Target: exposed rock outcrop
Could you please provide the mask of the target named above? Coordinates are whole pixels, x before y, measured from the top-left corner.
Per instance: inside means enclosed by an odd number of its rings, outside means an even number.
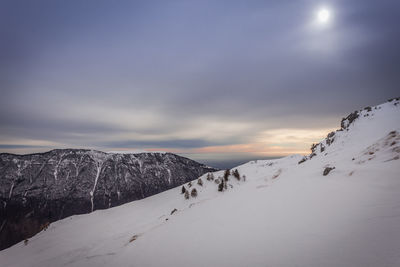
[[[335,167],[326,167],[323,172],[323,176],[327,176],[331,171],[335,169]]]
[[[341,133],[349,131],[352,126],[356,122],[359,117],[370,117],[374,116],[374,110],[381,109],[381,106],[376,106],[373,108],[369,106],[361,110],[353,112],[346,117],[342,119],[340,124],[341,128],[335,131],[330,132],[325,139],[318,143],[312,144],[311,149],[311,153],[303,157],[297,164],[301,164],[305,162],[322,153],[326,154],[327,148],[332,145],[340,134]],[[398,106],[400,103],[400,98],[394,98],[387,101],[391,105]]]
[[[348,128],[353,122],[354,121],[359,117],[359,113],[358,111],[354,111],[354,112],[350,114],[345,118],[342,119],[341,124],[341,130],[343,130],[348,129]]]

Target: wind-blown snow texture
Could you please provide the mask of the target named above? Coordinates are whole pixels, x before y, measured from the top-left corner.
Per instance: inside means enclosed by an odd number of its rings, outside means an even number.
[[[23,155],[0,154],[0,248],[5,248],[35,234],[48,223],[76,214],[87,213],[97,209],[104,209],[153,195],[195,179],[206,172],[215,170],[191,160],[169,153],[113,154],[90,150],[62,149],[39,154]]]
[[[230,175],[226,191],[218,192],[216,180],[222,179],[224,171],[214,172],[215,181],[208,181],[205,174],[201,178],[204,185],[192,181],[190,189],[196,188],[199,196],[185,199],[180,186],[151,197],[106,210],[99,210],[88,215],[74,216],[52,224],[49,228],[27,241],[0,252],[0,261],[4,267],[15,266],[216,266],[262,266],[353,267],[400,266],[400,105],[398,99],[370,109],[361,111],[354,121],[345,123],[345,127],[335,133],[333,142],[326,139],[321,142],[325,147],[322,152],[320,147],[299,165],[302,156],[296,155],[276,160],[255,161],[236,167],[242,177],[240,181]],[[328,167],[335,167],[324,177],[324,170]],[[189,183],[184,187],[189,190]]]

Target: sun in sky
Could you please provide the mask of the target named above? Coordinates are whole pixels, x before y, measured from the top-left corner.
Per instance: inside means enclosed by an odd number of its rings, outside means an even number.
[[[332,13],[330,9],[326,8],[320,8],[317,12],[317,21],[321,24],[328,24],[331,19],[331,13]]]
[[[318,27],[322,27],[324,28],[331,25],[333,20],[334,12],[333,8],[331,6],[321,5],[314,10],[313,17],[313,24]]]

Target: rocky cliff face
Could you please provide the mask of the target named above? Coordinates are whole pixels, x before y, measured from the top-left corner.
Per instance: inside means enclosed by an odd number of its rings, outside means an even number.
[[[65,149],[61,150],[53,150],[45,153],[24,155],[0,154],[0,249],[7,248],[13,244],[31,236],[44,228],[51,222],[76,214],[81,214],[91,212],[97,209],[105,209],[153,195],[195,179],[205,173],[216,170],[186,158],[169,153],[113,154],[90,150]]]

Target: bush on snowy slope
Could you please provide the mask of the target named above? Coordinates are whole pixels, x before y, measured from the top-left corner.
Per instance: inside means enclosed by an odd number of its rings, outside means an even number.
[[[187,189],[184,194],[184,198],[187,199],[189,199],[189,192]]]
[[[241,178],[238,170],[236,168],[233,172],[233,175],[239,182]]]
[[[198,194],[196,188],[193,188],[191,192],[191,197],[197,197]]]
[[[246,175],[241,176],[238,169],[232,171],[228,169],[229,170],[215,172],[220,175],[215,179],[214,177],[214,173],[208,173],[198,178],[196,182],[192,181],[181,187],[181,194],[184,194],[184,199],[190,199],[190,197],[196,197],[202,190],[203,192],[203,187],[207,187],[208,184],[212,184],[216,185],[216,191],[221,192],[225,191],[229,188],[233,188],[235,184],[240,184],[246,180]],[[229,179],[233,177],[235,178],[235,180]],[[205,180],[201,179],[205,177]],[[185,188],[188,187],[189,189]]]
[[[218,191],[220,192],[224,191],[225,186],[224,185],[225,181],[223,180],[222,179],[221,183],[218,184]]]
[[[231,170],[227,169],[224,174],[224,180],[227,181],[228,181],[230,175],[230,171]]]

